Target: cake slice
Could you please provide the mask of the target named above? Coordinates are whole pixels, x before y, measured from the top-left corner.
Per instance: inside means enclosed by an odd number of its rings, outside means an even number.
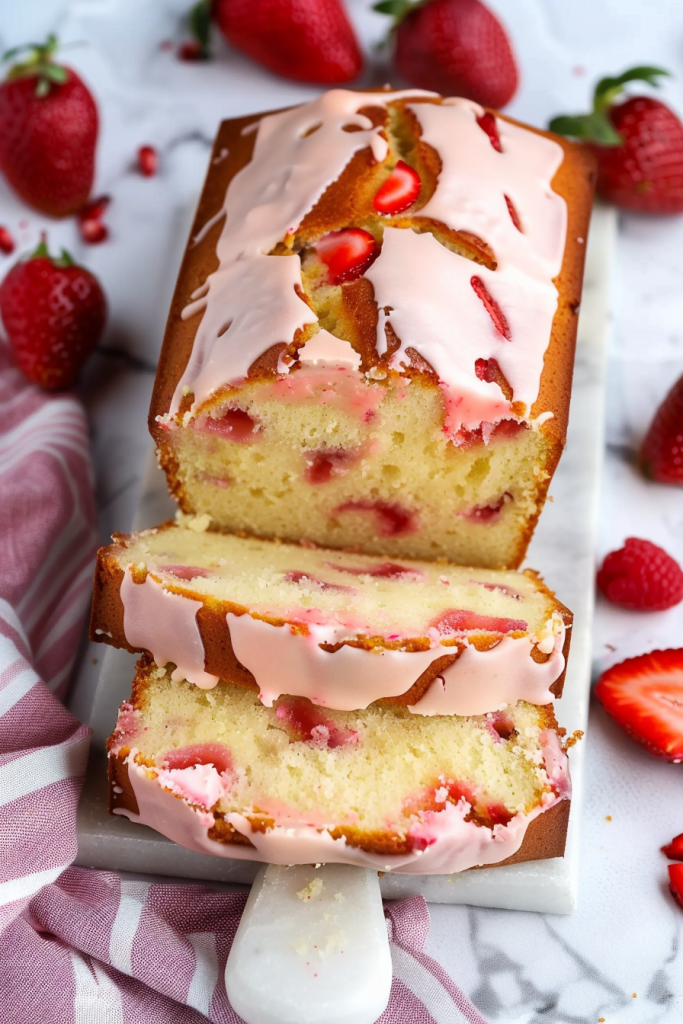
[[[334,90],[301,107],[222,123],[172,305],[150,411],[150,427],[173,494],[186,514],[210,514],[215,529],[358,550],[391,558],[446,559],[464,564],[513,569],[521,563],[564,444],[571,386],[577,318],[594,176],[592,156],[584,148],[464,101],[418,91],[361,93]]]
[[[282,695],[307,697],[317,705],[351,711],[376,703],[399,704],[418,715],[482,714],[522,700],[541,705],[561,694],[572,617],[532,570],[516,573],[406,560],[397,562],[366,555],[201,531],[208,524],[181,518],[181,523],[116,538],[116,543],[99,551],[91,626],[92,638],[131,650],[148,652],[159,665],[174,664],[173,678],[185,678],[203,688],[213,688],[220,678],[255,690],[268,707]]]
[[[481,866],[563,855],[570,791],[567,761],[552,710],[520,702],[499,713],[481,716],[413,716],[405,707],[372,707],[358,712],[321,711],[302,698],[282,698],[267,708],[251,690],[223,682],[206,692],[142,658],[130,702],[123,705],[109,747],[111,810],[154,828],[184,846],[202,853],[281,864],[336,862],[407,873],[444,874]]]

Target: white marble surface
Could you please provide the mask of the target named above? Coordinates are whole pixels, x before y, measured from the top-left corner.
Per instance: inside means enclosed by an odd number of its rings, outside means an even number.
[[[114,197],[107,219],[113,235],[107,245],[86,249],[79,244],[73,222],[48,223],[17,202],[0,183],[0,218],[27,249],[46,227],[54,244],[67,246],[101,277],[112,306],[107,336],[84,381],[84,396],[90,413],[102,536],[130,525],[146,446],[145,413],[167,305],[193,205],[204,171],[210,140],[219,118],[308,98],[314,90],[277,80],[219,44],[216,64],[205,66],[182,65],[158,45],[162,39],[179,39],[179,19],[189,0],[6,0],[0,6],[0,45],[2,49],[58,28],[63,41],[86,42],[69,52],[69,59],[91,83],[104,117],[96,186]],[[595,706],[588,736],[578,909],[568,918],[450,906],[433,906],[428,950],[440,960],[490,1021],[502,1024],[592,1024],[603,1017],[608,1024],[679,1024],[683,1018],[683,915],[666,892],[666,862],[658,847],[683,828],[683,787],[680,767],[658,763],[627,740]],[[682,218],[647,218],[626,214],[620,218],[618,288],[608,390],[608,419],[598,557],[632,534],[649,537],[683,560],[683,496],[679,490],[644,483],[633,466],[633,455],[657,401],[683,369]],[[600,74],[644,62],[662,64],[677,75],[661,92],[683,114],[683,19],[679,0],[542,0],[488,0],[507,20],[522,66],[523,85],[509,112],[540,125],[556,112],[582,109],[590,83]],[[594,669],[654,647],[680,645],[683,608],[645,617],[611,610],[598,600],[595,623]],[[160,147],[162,163],[159,177],[145,180],[130,169],[137,146],[145,141]],[[369,0],[348,4],[368,50],[382,31],[382,19],[369,12]],[[96,671],[101,649],[85,645],[82,671]],[[363,84],[385,81],[391,76],[380,67]],[[11,261],[1,257],[0,274]]]

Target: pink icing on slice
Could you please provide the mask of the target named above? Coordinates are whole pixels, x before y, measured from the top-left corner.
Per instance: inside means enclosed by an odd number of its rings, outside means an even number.
[[[397,563],[387,562],[374,566],[360,567],[354,568],[328,562],[327,565],[334,570],[358,576],[366,576],[396,580],[401,579],[415,581],[427,581],[429,577],[421,570],[405,567]]]
[[[196,429],[221,436],[238,443],[249,444],[259,439],[260,424],[244,410],[235,408],[226,410],[218,419],[208,415],[200,419],[197,423]]]
[[[445,636],[474,631],[482,631],[505,634],[515,631],[526,631],[528,627],[527,621],[484,615],[467,609],[449,609],[433,621],[432,625],[441,635]]]
[[[560,676],[565,666],[563,651],[565,628],[563,623],[558,622],[552,652],[546,662],[537,662],[531,656],[535,644],[529,636],[519,638],[505,637],[488,651],[478,651],[474,646],[467,646],[453,664],[436,677],[416,704],[408,707],[411,713],[429,716],[450,714],[473,715],[493,712],[503,704],[512,705],[520,699],[538,705],[546,705],[555,698],[550,688]],[[486,724],[495,730],[499,739],[498,725],[505,732],[505,720],[494,715]]]
[[[346,586],[325,581],[311,574],[296,570],[290,570],[285,573],[284,578],[286,582],[297,583],[316,590],[336,593],[357,594],[356,588]]]
[[[506,824],[488,828],[466,820],[470,806],[463,800],[456,804],[448,802],[423,825],[424,850],[412,849],[409,853],[394,856],[373,854],[347,844],[345,838],[333,839],[327,828],[297,823],[297,813],[293,811],[284,824],[256,833],[245,816],[235,812],[226,815],[227,822],[250,840],[252,846],[220,843],[209,838],[208,832],[215,822],[213,815],[192,806],[163,788],[154,771],[148,770],[128,758],[128,770],[139,813],[117,807],[114,812],[151,827],[188,849],[220,857],[278,864],[346,863],[376,870],[393,871],[404,874],[450,874],[474,867],[498,863],[512,855],[520,848],[529,824],[544,811],[559,802],[560,797],[552,794],[528,813],[518,813]]]
[[[232,786],[232,775],[219,773],[214,765],[196,764],[183,768],[162,768],[156,769],[158,776],[159,784],[177,796],[208,811],[223,797],[229,792]]]
[[[172,674],[174,680],[185,678],[203,688],[212,688],[218,683],[218,677],[206,673],[204,647],[196,620],[196,615],[203,602],[167,590],[148,573],[143,583],[134,583],[130,567],[124,573],[120,589],[120,595],[124,610],[123,623],[126,640],[132,648],[149,651],[157,665],[164,666],[170,662],[177,665]]]
[[[331,719],[325,717],[308,701],[295,698],[286,698],[277,705],[276,717],[285,724],[290,731],[295,734],[296,739],[312,743],[313,745],[333,749],[343,746],[358,744],[359,737],[357,732],[340,726]]]
[[[344,502],[333,510],[333,516],[351,512],[372,513],[376,519],[379,535],[386,537],[399,536],[417,532],[418,526],[416,513],[405,508],[398,503],[392,503],[379,500],[362,499]]]
[[[180,579],[187,581],[200,577],[205,578],[209,577],[211,574],[209,570],[200,567],[183,565],[158,565],[154,568],[160,572],[168,573]]]
[[[569,775],[567,755],[561,746],[557,734],[552,730],[546,729],[541,732],[540,739],[543,750],[544,763],[550,784],[560,797],[568,799],[571,795],[571,783]]]
[[[364,709],[378,699],[405,694],[435,660],[454,650],[437,645],[428,650],[409,652],[381,648],[369,651],[344,644],[332,654],[320,648],[321,643],[334,644],[354,635],[338,626],[309,624],[309,635],[294,634],[288,626],[274,626],[246,615],[238,616],[229,613],[227,617],[235,656],[256,678],[262,702],[270,707],[281,694],[307,697],[314,704],[342,710]],[[547,662],[538,662],[530,657],[535,645],[532,637],[505,637],[491,649],[482,651],[467,645],[454,663],[436,678],[416,705],[409,708],[411,713],[428,715],[441,714],[476,715],[494,711],[502,704],[524,700],[536,704],[548,704],[553,698],[550,687],[563,671],[564,624],[558,620],[557,631]]]

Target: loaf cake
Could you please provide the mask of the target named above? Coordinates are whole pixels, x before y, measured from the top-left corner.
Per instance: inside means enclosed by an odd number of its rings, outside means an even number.
[[[222,123],[172,305],[150,411],[150,427],[172,492],[185,514],[210,515],[213,528],[401,558],[439,559],[486,567],[513,568],[521,563],[564,444],[587,230],[594,179],[592,158],[584,148],[462,100],[417,91],[361,93],[337,89],[297,108]]]
[[[365,708],[377,701],[402,705],[415,714],[483,714],[519,700],[545,705],[561,692],[572,617],[532,570],[516,573],[416,561],[390,562],[374,556],[198,531],[205,523],[181,519],[181,525],[169,524],[130,536],[117,535],[115,544],[99,550],[91,626],[92,637],[132,651],[147,651],[159,665],[174,664],[173,675],[209,690],[221,679],[254,689],[268,707],[281,695],[308,697],[315,704],[348,711]]]
[[[209,692],[183,680],[173,681],[169,673],[144,657],[139,665],[131,700],[122,706],[115,731],[109,742],[112,811],[154,828],[184,846],[204,853],[280,864],[334,862],[408,873],[449,873],[477,866],[563,855],[570,791],[566,758],[551,709],[520,702],[499,713],[482,716],[414,716],[404,707],[375,707],[353,712],[321,710],[302,698],[282,698],[268,709],[251,690],[222,681]]]

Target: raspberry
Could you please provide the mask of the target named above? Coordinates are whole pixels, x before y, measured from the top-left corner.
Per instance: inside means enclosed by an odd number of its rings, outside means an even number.
[[[628,538],[622,548],[607,555],[597,575],[597,584],[604,596],[613,603],[628,609],[648,611],[657,611],[671,608],[683,599],[683,571],[677,562],[661,548],[645,539]]]
[[[646,476],[660,483],[682,485],[683,481],[683,375],[673,386],[656,412],[642,445],[639,457],[641,468]]]

